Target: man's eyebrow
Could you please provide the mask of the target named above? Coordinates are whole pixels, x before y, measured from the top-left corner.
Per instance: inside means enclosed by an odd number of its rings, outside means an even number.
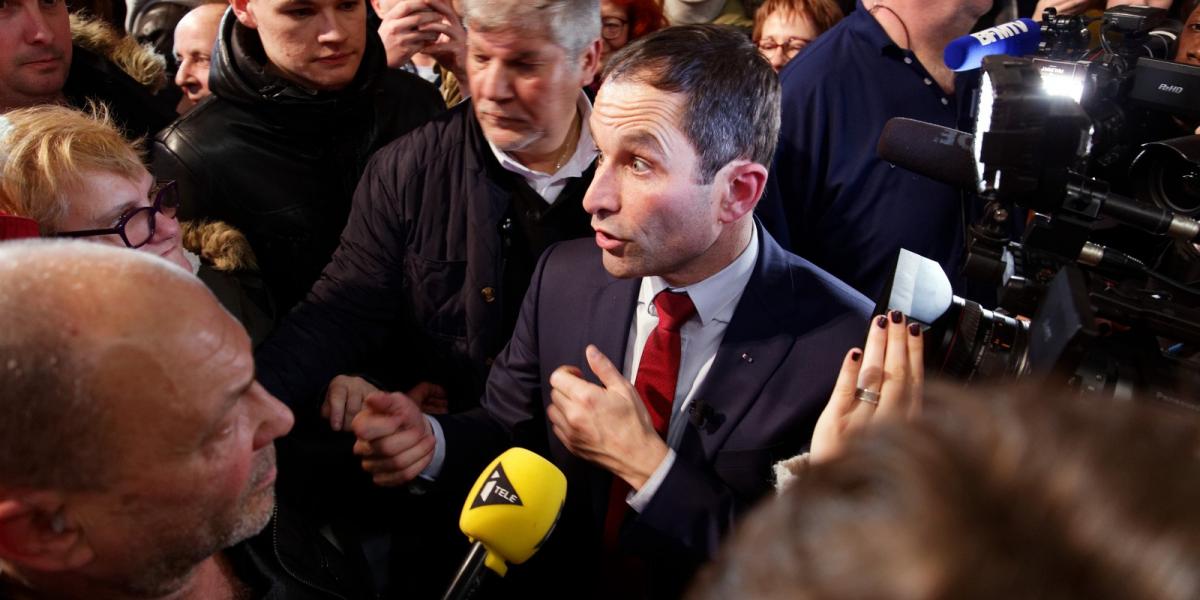
[[[621,136],[622,145],[648,151],[659,156],[665,156],[666,154],[664,146],[657,137],[646,131],[637,131]]]
[[[535,50],[526,50],[508,58],[505,62],[523,62],[531,60],[537,60],[543,56]]]

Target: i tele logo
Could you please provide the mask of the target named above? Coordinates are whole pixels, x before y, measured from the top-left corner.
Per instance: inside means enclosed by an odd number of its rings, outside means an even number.
[[[472,505],[472,509],[482,506],[497,505],[513,505],[524,506],[503,469],[502,464],[498,464],[496,468],[489,476],[480,490]]]

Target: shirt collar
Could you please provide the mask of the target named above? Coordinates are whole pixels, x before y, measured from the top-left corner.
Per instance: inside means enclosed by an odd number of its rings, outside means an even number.
[[[573,155],[556,173],[550,174],[530,169],[493,144],[490,139],[485,138],[494,155],[503,169],[517,174],[528,180],[558,180],[579,177],[588,169],[598,154],[597,148],[590,131],[589,123],[593,105],[581,89],[576,105],[581,124],[580,135]]]
[[[872,47],[879,49],[880,53],[895,52],[905,52],[894,42],[875,18],[866,8],[860,0],[857,4],[856,10],[852,11],[846,18],[848,28],[868,41]]]
[[[720,271],[697,283],[683,287],[670,289],[677,292],[686,292],[695,306],[703,327],[715,321],[729,323],[736,308],[736,302],[740,297],[753,272],[759,252],[757,225],[752,228],[752,236],[745,250],[732,262]],[[652,305],[653,300],[658,293],[671,286],[659,276],[649,276],[642,279],[638,300],[640,305]]]

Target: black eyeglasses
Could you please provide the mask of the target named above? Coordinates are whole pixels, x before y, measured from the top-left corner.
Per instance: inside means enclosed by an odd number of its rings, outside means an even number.
[[[179,205],[176,181],[162,181],[155,184],[148,193],[148,197],[153,199],[153,205],[131,210],[122,215],[113,228],[59,232],[56,236],[73,238],[109,235],[119,235],[127,247],[138,248],[148,243],[155,235],[156,215],[160,213],[167,218],[175,219]]]
[[[608,40],[613,40],[620,36],[629,21],[615,17],[602,18],[602,27],[601,31],[603,39]]]

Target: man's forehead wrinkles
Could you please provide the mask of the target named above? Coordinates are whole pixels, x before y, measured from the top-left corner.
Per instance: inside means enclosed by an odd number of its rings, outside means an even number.
[[[600,123],[612,129],[623,138],[637,138],[644,135],[657,139],[659,144],[665,146],[665,141],[671,137],[674,126],[674,112],[670,105],[662,103],[637,103],[619,107],[608,107],[598,108],[595,114]]]

